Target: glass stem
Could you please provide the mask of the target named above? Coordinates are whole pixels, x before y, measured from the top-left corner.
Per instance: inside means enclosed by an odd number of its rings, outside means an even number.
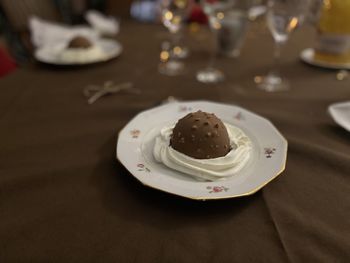
[[[210,60],[209,58],[208,66],[206,66],[210,69],[213,69],[214,67],[214,66],[216,59],[218,51],[217,34],[216,30],[213,30],[214,40],[214,45],[212,51],[210,55]]]
[[[179,42],[180,36],[180,34],[178,30],[177,32],[175,32],[171,34],[172,36],[172,46],[173,48],[177,46]]]
[[[180,42],[181,36],[181,29],[177,30],[179,31],[173,32],[171,34],[171,52],[170,56],[172,61],[177,60],[177,58],[175,54],[174,53],[174,49],[177,45],[178,47]]]
[[[273,67],[270,74],[277,77],[280,77],[280,65],[281,49],[282,43],[277,41],[275,41],[274,54],[274,62]]]

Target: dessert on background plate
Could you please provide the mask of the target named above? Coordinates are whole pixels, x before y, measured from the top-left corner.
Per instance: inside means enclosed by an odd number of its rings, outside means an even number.
[[[97,61],[105,56],[103,51],[99,45],[90,40],[86,37],[78,35],[74,37],[69,41],[64,49],[59,52],[59,58],[63,61],[69,63],[85,63],[93,61]]]
[[[35,59],[43,63],[62,66],[79,66],[107,61],[117,57],[122,53],[122,45],[117,41],[113,39],[102,39],[100,34],[107,27],[109,32],[117,34],[119,30],[119,25],[114,19],[106,18],[95,12],[88,12],[87,18],[93,27],[79,25],[77,26],[68,26],[46,21],[34,16],[29,19],[29,26],[31,33],[31,38],[33,45],[36,49],[34,53]]]
[[[199,110],[188,114],[182,118],[174,125],[165,126],[160,130],[160,134],[156,138],[153,153],[156,160],[170,168],[191,176],[198,180],[204,180],[213,181],[230,177],[236,174],[245,166],[249,159],[252,146],[251,142],[247,135],[239,128],[223,122],[213,114],[204,112]]]
[[[85,65],[94,63],[107,61],[117,57],[121,54],[123,49],[121,44],[117,41],[110,39],[99,39],[92,41],[87,37],[88,42],[77,43],[76,39],[75,41],[60,42],[55,45],[47,45],[39,48],[35,51],[34,55],[37,60],[44,63],[55,65],[67,66],[68,65]],[[78,45],[82,45],[82,47],[75,47]],[[69,48],[69,44],[72,46]]]

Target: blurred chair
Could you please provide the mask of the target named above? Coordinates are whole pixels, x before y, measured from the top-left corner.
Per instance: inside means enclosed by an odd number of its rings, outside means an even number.
[[[106,7],[106,11],[109,15],[118,16],[122,18],[129,18],[130,16],[130,8],[131,4],[136,0],[124,0],[120,1],[110,0],[106,0],[105,7]]]
[[[87,9],[95,9],[103,11],[105,2],[107,0],[0,0],[0,23],[4,29],[4,33],[10,48],[10,52],[19,64],[22,64],[32,60],[33,47],[30,40],[30,35],[28,25],[28,20],[30,16],[35,15],[45,20],[61,22],[68,24],[75,24],[84,23],[84,14]]]
[[[16,65],[15,63],[8,53],[7,54],[5,50],[0,44],[0,78],[10,73],[16,69]]]
[[[28,20],[31,15],[35,15],[43,19],[51,20],[56,21],[59,19],[59,15],[55,6],[53,2],[49,0],[1,0],[0,4],[12,28],[17,32],[21,32],[27,30]]]
[[[31,15],[35,15],[44,19],[52,21],[60,21],[60,15],[56,8],[55,4],[50,0],[0,0],[0,22],[3,26],[4,33],[11,53],[18,63],[24,63],[31,60],[31,54],[33,50],[33,47],[30,40],[30,36],[28,26],[28,20]]]
[[[68,24],[76,24],[85,23],[84,14],[86,10],[93,9],[98,10],[107,14],[124,18],[129,17],[130,10],[130,6],[133,0],[124,0],[120,1],[110,0],[0,0],[0,26],[2,25],[5,36],[12,55],[20,65],[21,64],[32,60],[33,47],[30,40],[30,36],[28,26],[28,20],[31,15],[35,15],[45,20],[62,22]]]
[[[92,9],[97,10],[103,12],[105,12],[105,6],[106,0],[52,0],[55,2],[56,6],[60,11],[60,12],[63,17],[65,22],[71,24],[78,24],[85,23],[84,15],[86,11]]]

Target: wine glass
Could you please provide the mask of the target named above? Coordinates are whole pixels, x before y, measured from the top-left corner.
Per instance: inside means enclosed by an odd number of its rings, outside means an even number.
[[[160,55],[161,62],[159,65],[159,72],[163,74],[173,76],[183,74],[185,70],[185,66],[181,59],[180,53],[181,49],[178,44],[179,40],[179,33],[182,28],[182,24],[187,17],[189,13],[191,4],[191,0],[160,0],[160,10],[162,22],[164,26],[168,29],[171,34],[171,43],[167,43],[163,44],[162,51]]]
[[[220,82],[224,80],[224,76],[223,72],[215,68],[214,65],[217,53],[217,39],[218,39],[217,35],[222,26],[221,23],[225,16],[225,12],[233,8],[235,0],[201,0],[200,3],[203,9],[204,13],[208,16],[208,20],[209,26],[214,35],[215,39],[216,46],[212,53],[207,67],[197,72],[196,77],[198,81],[205,83],[216,83]]]
[[[262,89],[268,92],[272,92],[288,90],[290,86],[288,80],[282,77],[279,72],[279,66],[281,46],[285,44],[289,38],[290,33],[300,26],[303,21],[309,4],[309,0],[268,0],[267,5],[267,15],[266,13],[268,27],[272,34],[275,43],[274,54],[274,69],[269,72],[268,75],[263,77],[257,75],[255,78],[258,88]]]

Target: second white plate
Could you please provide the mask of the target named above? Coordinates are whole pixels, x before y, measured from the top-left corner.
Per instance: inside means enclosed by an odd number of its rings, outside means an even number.
[[[328,109],[328,111],[335,122],[339,125],[345,129],[350,132],[350,101],[346,101],[346,102],[335,103],[330,105]]]
[[[46,47],[36,50],[34,55],[37,60],[48,64],[65,66],[72,65],[85,65],[97,63],[107,61],[112,59],[120,55],[122,51],[122,47],[120,43],[114,40],[104,39],[99,39],[96,43],[102,50],[104,55],[95,59],[96,60],[91,60],[86,62],[82,62],[78,61],[74,63],[75,62],[68,62],[60,59],[56,52],[51,48]]]
[[[301,60],[308,64],[319,67],[330,69],[350,69],[350,63],[338,64],[340,63],[330,63],[322,61],[317,60],[316,61],[314,56],[315,52],[314,49],[310,48],[303,50],[300,55]]]

